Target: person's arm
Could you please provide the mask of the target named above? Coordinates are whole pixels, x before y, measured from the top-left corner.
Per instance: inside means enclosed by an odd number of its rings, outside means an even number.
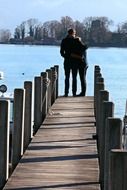
[[[88,49],[88,45],[87,44],[82,42],[81,37],[76,36],[78,37],[75,38],[79,41],[80,45],[80,49],[81,47],[83,51],[87,50]]]
[[[61,56],[65,58],[64,43],[64,40],[62,40],[60,48],[60,52]]]
[[[88,45],[81,42],[82,50],[84,51],[88,49]]]
[[[84,44],[85,51],[86,50],[88,49],[88,45],[86,44]]]

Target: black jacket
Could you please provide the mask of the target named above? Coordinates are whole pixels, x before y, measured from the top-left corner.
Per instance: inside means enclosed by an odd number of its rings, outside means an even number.
[[[73,50],[74,44],[74,37],[68,35],[67,37],[62,40],[60,48],[60,52],[61,56],[65,58],[66,60],[66,58],[70,58],[71,54]]]
[[[72,53],[73,55],[74,53],[78,55],[82,56],[84,55],[87,48],[88,48],[87,45],[83,44],[78,38],[75,38],[71,36],[72,37],[68,36],[62,40],[60,49],[60,53],[62,57],[66,58],[70,58]]]

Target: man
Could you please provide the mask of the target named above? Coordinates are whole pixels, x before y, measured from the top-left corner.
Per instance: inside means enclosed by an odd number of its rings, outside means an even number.
[[[84,45],[82,55],[82,59],[83,63],[81,64],[79,64],[78,70],[79,68],[79,73],[81,84],[81,93],[77,96],[85,96],[86,92],[86,73],[88,68],[87,59],[87,52],[86,51],[88,47],[85,43]]]
[[[63,58],[64,56],[64,63],[65,79],[65,92],[64,96],[67,97],[69,92],[69,87],[70,73],[72,68],[73,58],[71,56],[74,44],[75,35],[76,33],[74,29],[69,29],[68,31],[68,35],[62,40],[60,48],[60,53]],[[73,97],[74,96],[76,96],[76,84],[75,77],[73,77],[72,88]],[[73,69],[72,71],[72,77],[73,75]]]

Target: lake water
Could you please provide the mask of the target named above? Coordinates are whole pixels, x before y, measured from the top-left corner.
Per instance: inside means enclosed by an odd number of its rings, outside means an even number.
[[[17,45],[0,45],[0,71],[4,71],[4,79],[0,81],[0,85],[3,84],[7,85],[8,89],[7,94],[12,95],[15,88],[22,88],[24,84],[24,81],[30,80],[31,82],[35,76],[39,76],[41,72],[43,72],[51,67],[55,65],[59,65],[59,95],[64,95],[64,80],[63,59],[59,53],[59,46],[39,46]],[[88,62],[89,66],[87,74],[87,95],[93,96],[93,91],[94,66],[98,64],[101,68],[101,72],[105,80],[106,90],[110,91],[110,100],[114,102],[115,106],[115,117],[123,118],[125,111],[125,105],[127,97],[127,48],[89,48],[87,52]],[[80,81],[78,80],[78,94],[80,91]],[[71,94],[71,87],[70,89],[70,96]]]

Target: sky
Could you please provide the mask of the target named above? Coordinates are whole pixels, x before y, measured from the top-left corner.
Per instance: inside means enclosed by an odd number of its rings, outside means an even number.
[[[67,16],[71,17],[74,21],[78,20],[82,22],[86,17],[95,16],[105,16],[114,21],[114,26],[117,26],[117,24],[127,21],[127,0],[0,0],[0,29],[8,29],[13,30],[24,21],[26,21],[31,18],[39,19],[37,20],[42,23],[46,21],[56,20],[60,21],[61,17],[66,16]]]

